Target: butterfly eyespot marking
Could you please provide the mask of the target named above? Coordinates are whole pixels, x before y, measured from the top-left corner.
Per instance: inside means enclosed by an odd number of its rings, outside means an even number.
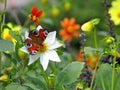
[[[36,36],[39,36],[39,32],[35,30],[34,32],[33,30],[33,34]]]
[[[28,47],[32,47],[32,44],[28,43],[27,42],[26,47],[30,48]]]
[[[43,32],[46,37],[48,35],[48,31],[46,30]]]

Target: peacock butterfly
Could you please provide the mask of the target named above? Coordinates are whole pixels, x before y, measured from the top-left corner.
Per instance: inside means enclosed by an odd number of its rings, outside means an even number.
[[[36,30],[29,31],[28,37],[30,37],[25,40],[25,45],[27,48],[30,54],[33,55],[37,53],[38,50],[39,52],[39,49],[46,37],[48,33],[47,30],[42,29]]]

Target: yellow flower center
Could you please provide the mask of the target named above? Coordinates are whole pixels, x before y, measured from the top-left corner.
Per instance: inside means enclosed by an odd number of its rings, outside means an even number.
[[[120,13],[119,11],[117,15],[118,17],[119,19],[120,17]]]
[[[35,17],[34,15],[32,18],[33,21],[36,21],[37,19],[36,15]]]
[[[48,44],[44,43],[43,44],[39,46],[40,53],[41,52],[45,52],[46,51],[48,46],[46,45]]]
[[[8,40],[12,40],[13,38],[9,35],[8,35],[3,39]]]
[[[67,30],[70,34],[71,33],[73,32],[73,27],[71,26],[69,26]]]

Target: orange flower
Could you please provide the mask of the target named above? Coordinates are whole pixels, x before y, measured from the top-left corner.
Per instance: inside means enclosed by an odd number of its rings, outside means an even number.
[[[79,24],[75,24],[75,18],[71,18],[71,19],[66,18],[62,21],[61,22],[61,27],[62,25],[63,29],[61,29],[59,33],[62,37],[63,40],[66,41],[71,42],[72,41],[72,37],[78,37],[79,35],[80,34],[76,31],[80,28],[80,25]]]
[[[94,54],[96,55],[94,55],[91,57],[87,59],[86,64],[92,68],[95,68],[96,64],[97,66],[98,60],[98,55]]]
[[[32,7],[31,16],[30,14],[30,19],[37,25],[41,24],[38,22],[39,17],[42,15],[43,11],[38,11],[38,8],[36,7]]]
[[[77,58],[78,61],[81,62],[83,61],[83,56],[84,56],[83,52],[79,52]]]

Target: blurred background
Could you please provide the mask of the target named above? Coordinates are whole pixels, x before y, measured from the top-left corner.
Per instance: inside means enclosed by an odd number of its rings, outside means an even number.
[[[106,34],[107,35],[109,30],[108,29],[106,17],[105,12],[104,3],[103,5],[103,0],[7,0],[7,8],[6,19],[5,23],[11,22],[16,25],[21,25],[22,27],[29,28],[30,25],[29,20],[29,16],[31,12],[31,8],[34,6],[37,6],[39,10],[43,10],[44,13],[40,19],[40,21],[41,25],[49,31],[51,31],[55,30],[59,32],[59,31],[62,27],[61,28],[60,21],[61,21],[66,17],[70,18],[74,17],[76,19],[76,23],[81,25],[86,22],[95,18],[100,18],[100,23],[96,26],[97,28],[97,33],[98,37],[97,39],[99,47],[101,47],[105,46],[104,38]],[[93,32],[89,32],[91,33],[84,33],[86,34],[85,38],[86,40],[85,44],[86,46],[90,46],[94,47],[93,39]],[[80,46],[80,44],[79,43],[81,39],[79,38],[74,38],[72,42],[71,43],[72,47],[76,48],[77,51]],[[2,11],[3,10],[4,0],[0,0],[0,11]],[[120,27],[118,26],[117,26],[113,28],[117,34],[119,34],[119,30],[118,30]],[[60,39],[62,38],[57,33],[57,37]],[[109,0],[109,2],[110,4],[112,0]],[[81,33],[81,30],[78,31]]]

